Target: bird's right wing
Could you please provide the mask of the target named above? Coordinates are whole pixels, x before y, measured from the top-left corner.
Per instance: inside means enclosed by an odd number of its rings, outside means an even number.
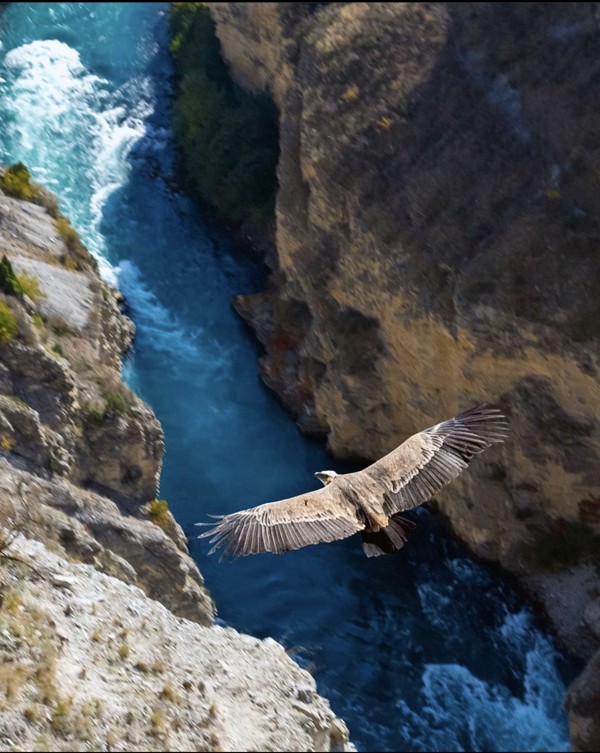
[[[412,436],[397,448],[363,471],[376,480],[382,492],[384,511],[389,515],[410,509],[428,500],[465,469],[474,455],[507,437],[508,425],[505,416],[496,408],[483,405],[467,411]]]
[[[359,519],[357,510],[334,485],[329,485],[321,489],[284,500],[268,503],[252,508],[220,517],[214,527],[199,536],[199,538],[209,537],[212,545],[211,554],[219,547],[223,547],[223,554],[234,557],[263,552],[281,553],[309,545],[342,539],[364,529],[364,522]]]

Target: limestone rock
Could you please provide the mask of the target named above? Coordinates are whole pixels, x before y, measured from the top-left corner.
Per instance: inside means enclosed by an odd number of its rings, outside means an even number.
[[[280,114],[281,152],[278,174],[276,257],[269,291],[236,300],[236,308],[253,324],[266,352],[261,361],[262,375],[307,432],[326,434],[330,449],[339,458],[377,459],[410,434],[483,400],[501,405],[511,417],[511,440],[479,459],[470,473],[440,494],[439,503],[457,533],[479,554],[518,572],[528,570],[527,554],[536,535],[558,518],[582,521],[600,531],[600,426],[594,417],[600,412],[600,311],[595,290],[600,271],[592,240],[598,230],[593,198],[596,120],[592,106],[597,85],[588,57],[597,40],[597,19],[591,6],[519,5],[408,3],[209,3],[223,52],[234,77],[249,89],[271,91]]]
[[[600,651],[598,651],[588,663],[585,669],[569,687],[565,704],[569,717],[570,734],[573,750],[579,753],[593,753],[600,749],[600,720],[598,716],[598,709],[600,709]]]
[[[20,297],[1,295],[19,320],[19,336],[0,346],[0,500],[19,531],[40,539],[62,555],[97,566],[101,570],[143,588],[148,595],[165,603],[174,613],[209,625],[216,611],[199,572],[188,552],[184,534],[173,520],[167,532],[147,519],[141,508],[155,498],[164,449],[162,429],[153,413],[121,380],[121,360],[133,337],[133,323],[121,313],[113,296],[91,263],[85,271],[61,267],[62,244],[51,215],[42,207],[0,195],[0,255],[6,254],[17,273],[26,273],[39,281],[40,300],[27,302]]]
[[[176,616],[158,602],[147,598],[140,589],[103,574],[91,565],[74,564],[48,551],[41,543],[19,537],[10,547],[11,560],[0,561],[0,689],[2,696],[0,719],[0,744],[4,749],[95,750],[351,751],[347,730],[316,691],[314,679],[291,660],[280,645],[269,639],[262,641],[219,626],[204,627]]]

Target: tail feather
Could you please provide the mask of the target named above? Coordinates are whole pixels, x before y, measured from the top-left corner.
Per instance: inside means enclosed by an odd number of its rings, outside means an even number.
[[[390,519],[387,527],[376,532],[363,531],[361,534],[363,542],[363,551],[367,557],[380,556],[386,554],[391,554],[401,549],[406,543],[408,539],[415,529],[416,524],[406,518],[396,515]]]

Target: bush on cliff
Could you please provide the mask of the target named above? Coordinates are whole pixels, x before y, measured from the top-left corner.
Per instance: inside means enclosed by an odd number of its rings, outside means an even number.
[[[204,200],[213,205],[224,217],[239,222],[263,223],[272,218],[277,185],[276,168],[278,157],[278,133],[276,108],[269,97],[251,95],[232,82],[221,56],[213,22],[204,3],[172,3],[170,23],[171,38],[170,49],[180,76],[179,89],[174,108],[174,130],[186,160],[187,170],[193,186]]]
[[[0,290],[7,295],[11,295],[18,296],[23,294],[29,297],[34,303],[38,303],[44,296],[41,290],[39,279],[25,272],[20,274],[16,274],[10,261],[5,254],[0,261]]]
[[[81,270],[90,268],[97,270],[97,263],[84,246],[77,232],[71,225],[67,218],[60,211],[56,197],[50,192],[31,180],[30,172],[23,163],[18,162],[4,169],[0,177],[0,188],[6,194],[14,198],[29,201],[44,207],[55,221],[58,234],[64,241],[67,248],[67,252],[62,259],[67,268]]]
[[[11,263],[7,256],[4,254],[0,263],[0,290],[8,295],[20,295],[23,291],[22,287],[15,273]]]
[[[42,291],[39,279],[32,275],[31,275],[26,272],[22,272],[16,276],[19,285],[22,293],[28,297],[33,303],[40,303],[41,300],[46,297]]]
[[[39,188],[36,184],[32,182],[28,168],[21,162],[17,162],[6,169],[0,179],[0,186],[5,193],[10,196],[32,202],[36,201],[39,193]]]
[[[2,345],[12,341],[16,336],[18,332],[17,322],[15,315],[6,303],[0,301],[0,345]]]

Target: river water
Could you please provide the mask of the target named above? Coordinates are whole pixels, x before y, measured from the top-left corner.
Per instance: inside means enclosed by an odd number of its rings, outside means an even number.
[[[138,336],[124,369],[127,382],[153,407],[164,427],[167,446],[160,490],[190,538],[199,531],[192,525],[209,514],[233,511],[317,487],[314,471],[337,466],[318,443],[304,439],[257,377],[257,351],[252,339],[229,305],[232,295],[260,288],[264,271],[240,256],[224,235],[208,230],[201,214],[188,199],[170,187],[173,148],[168,117],[172,71],[166,48],[167,3],[13,3],[0,19],[0,162],[25,161],[35,178],[56,192],[62,207],[100,263],[103,275],[120,287],[129,301]],[[191,538],[191,549],[219,606],[219,619],[245,632],[280,639],[298,662],[314,673],[320,690],[347,724],[358,750],[413,751],[438,750],[540,751],[568,749],[567,727],[561,699],[572,670],[510,587],[497,574],[475,563],[461,547],[435,528],[426,511],[418,511],[419,528],[402,554],[368,561],[363,555],[357,537],[280,556],[264,555],[227,562],[208,556],[206,542]]]

